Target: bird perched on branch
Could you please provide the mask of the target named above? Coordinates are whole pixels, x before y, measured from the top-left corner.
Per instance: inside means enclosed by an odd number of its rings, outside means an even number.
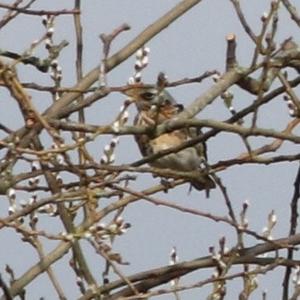
[[[135,102],[138,111],[134,121],[134,125],[149,126],[156,126],[177,116],[184,108],[182,104],[178,104],[168,91],[152,85],[141,85],[127,88],[123,93],[130,97],[133,102]],[[199,143],[193,146],[185,148],[175,153],[170,153],[148,163],[152,166],[158,168],[185,172],[201,170],[200,165],[207,159],[206,154],[206,147],[204,143]],[[187,141],[198,136],[201,132],[195,128],[181,128],[155,137],[145,134],[135,136],[135,139],[143,156],[147,156],[174,147],[178,146]],[[198,190],[204,190],[208,191],[215,187],[215,183],[210,177],[199,172],[199,178],[191,179],[192,186]]]

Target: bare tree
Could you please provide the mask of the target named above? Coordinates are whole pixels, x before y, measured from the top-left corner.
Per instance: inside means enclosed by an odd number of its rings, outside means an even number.
[[[0,21],[0,28],[6,28],[17,18],[27,15],[32,18],[40,18],[45,30],[39,40],[29,41],[23,54],[1,49],[0,72],[1,91],[10,93],[8,101],[16,103],[12,111],[7,111],[5,101],[1,100],[1,110],[13,116],[23,116],[21,128],[13,129],[1,121],[0,194],[8,210],[1,213],[0,230],[12,229],[8,233],[22,238],[21,247],[31,246],[38,255],[36,263],[22,269],[22,274],[17,276],[13,265],[7,264],[6,269],[1,271],[0,284],[3,295],[1,299],[25,298],[32,282],[37,280],[42,273],[46,273],[60,300],[67,299],[66,281],[73,281],[78,288],[79,299],[146,299],[165,294],[180,299],[180,292],[210,286],[206,299],[225,299],[229,282],[238,282],[235,298],[248,299],[257,288],[259,276],[268,276],[281,266],[286,270],[282,280],[282,299],[298,299],[300,292],[299,260],[294,259],[294,253],[300,243],[300,236],[297,232],[300,167],[294,182],[294,193],[290,203],[290,217],[283,221],[289,224],[289,235],[273,240],[272,235],[277,219],[270,202],[270,212],[263,232],[252,229],[247,220],[249,205],[246,200],[240,209],[236,209],[221,176],[236,167],[266,165],[270,167],[280,162],[290,163],[299,161],[300,155],[295,146],[290,150],[283,147],[283,143],[298,144],[300,139],[295,130],[299,124],[300,104],[296,89],[300,82],[300,47],[292,37],[277,41],[278,15],[283,11],[291,16],[288,21],[300,26],[300,18],[296,9],[288,0],[271,0],[269,10],[262,16],[260,29],[256,32],[248,22],[238,0],[229,0],[245,33],[254,44],[247,54],[250,63],[244,67],[239,63],[236,53],[239,41],[233,32],[226,37],[227,51],[224,57],[225,70],[208,70],[194,77],[170,82],[162,72],[151,84],[142,80],[142,73],[147,66],[150,54],[146,44],[185,13],[202,4],[202,0],[183,0],[145,29],[114,54],[111,54],[111,44],[130,27],[126,22],[109,33],[101,33],[102,53],[100,64],[85,75],[83,69],[83,41],[81,0],[74,0],[74,7],[61,10],[37,10],[31,7],[36,1],[15,0],[12,4],[0,4],[5,13]],[[234,230],[235,238],[229,241],[225,233],[215,235],[217,247],[210,247],[206,257],[191,257],[189,261],[178,262],[176,246],[171,250],[170,265],[131,274],[125,272],[123,266],[129,263],[123,255],[114,248],[115,239],[125,239],[131,222],[124,217],[124,212],[131,209],[140,200],[206,220],[207,223],[221,223]],[[210,82],[208,88],[186,107],[172,103],[150,103],[149,108],[155,117],[141,124],[132,124],[127,112],[140,97],[130,92],[146,88],[149,98],[149,89],[154,89],[157,96],[170,87],[200,84],[205,80]],[[202,152],[199,165],[185,169],[186,162],[178,167],[165,168],[163,161],[182,153],[187,149],[196,149],[212,139],[218,139],[225,133],[238,137],[246,148],[245,152],[213,163]],[[64,75],[59,58],[70,42],[63,40],[56,42],[55,23],[58,18],[72,18],[74,22],[76,61],[76,85],[66,88],[61,82]],[[190,183],[214,197],[222,197],[227,213],[223,215],[193,208],[183,201],[179,204],[170,200],[164,200],[164,195],[175,195],[179,185]],[[128,96],[110,124],[92,124],[86,109],[93,107],[113,93],[122,93]],[[118,140],[120,136],[140,138],[143,157],[130,163],[115,163],[115,151],[126,151],[126,146]],[[271,128],[258,126],[258,115],[262,118],[282,99],[286,102],[288,118],[283,131],[275,122]],[[119,86],[110,85],[107,75],[136,52],[136,61],[132,74],[128,74],[128,83],[121,82]],[[231,115],[226,120],[198,118],[198,114],[220,97]],[[187,138],[154,152],[143,150],[150,143],[170,134],[187,132]],[[20,79],[18,67],[33,68],[37,74],[47,74],[52,84],[42,85],[29,74],[25,81]],[[204,268],[210,272],[206,279],[186,284],[181,282],[185,275]],[[60,261],[76,275],[63,281],[58,280],[54,265]],[[87,250],[83,251],[83,243],[105,262],[100,276],[97,267],[89,262]],[[163,179],[160,184],[150,178],[146,189],[136,188],[141,176],[146,173]],[[249,100],[238,110],[233,107],[236,102],[235,94],[240,90],[246,91]],[[98,157],[93,150],[104,135],[111,138]],[[35,95],[51,99],[47,108],[42,110],[36,102]],[[170,116],[160,117],[160,113],[165,106],[174,109]],[[259,137],[262,144],[256,148],[251,141],[251,137]],[[46,250],[49,240],[56,245],[51,251]],[[37,54],[42,47],[47,53],[46,58]],[[56,224],[59,229],[54,232],[49,224]],[[3,57],[14,59],[8,64]],[[268,112],[262,108],[266,103],[269,107]],[[6,243],[2,240],[1,248],[6,249]],[[266,300],[268,294],[264,292],[261,297]],[[68,254],[69,260],[62,260]]]

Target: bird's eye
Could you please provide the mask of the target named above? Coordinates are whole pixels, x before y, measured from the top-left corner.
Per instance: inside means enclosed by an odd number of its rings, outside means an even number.
[[[146,92],[141,95],[143,99],[148,100],[153,100],[156,94],[150,92]]]
[[[177,104],[176,106],[179,112],[183,111],[184,109],[184,105],[182,104]]]

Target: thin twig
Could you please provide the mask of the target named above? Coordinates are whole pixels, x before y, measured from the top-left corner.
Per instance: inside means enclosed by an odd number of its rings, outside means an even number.
[[[36,16],[49,15],[53,15],[55,16],[67,14],[80,14],[80,10],[72,9],[73,10],[64,9],[55,11],[49,10],[31,10],[24,8],[22,8],[11,5],[1,3],[0,5],[0,9],[1,8],[7,9],[12,11],[16,11],[19,13],[32,15]]]

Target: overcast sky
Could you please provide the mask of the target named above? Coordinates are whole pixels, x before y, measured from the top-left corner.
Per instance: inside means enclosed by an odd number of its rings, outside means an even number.
[[[237,53],[239,62],[243,65],[248,66],[252,53],[253,45],[241,27],[229,0],[204,0],[148,43],[150,50],[150,64],[143,74],[144,82],[153,83],[159,71],[165,71],[170,81],[199,75],[208,70],[224,71],[226,45],[225,38],[228,33],[235,33],[237,37]],[[133,225],[126,235],[116,239],[114,247],[130,265],[121,268],[127,275],[168,264],[170,249],[176,245],[180,260],[190,260],[208,254],[208,246],[217,245],[219,239],[225,234],[229,247],[235,245],[236,239],[234,231],[229,227],[204,219],[139,201],[125,210],[124,219]],[[219,174],[228,191],[237,213],[245,200],[250,200],[249,223],[251,229],[260,232],[266,224],[268,215],[273,208],[278,216],[279,221],[274,233],[274,239],[287,235],[289,223],[289,204],[293,191],[293,182],[298,166],[297,162],[290,164],[284,163],[272,166],[251,166],[235,167]],[[177,3],[173,0],[90,0],[82,2],[82,19],[84,39],[84,73],[97,66],[101,58],[101,45],[98,37],[100,33],[108,33],[124,22],[130,24],[131,30],[120,35],[113,44],[112,53],[118,50],[145,28]],[[40,17],[20,16],[0,31],[0,48],[22,53],[30,43],[41,36],[44,31]],[[37,258],[35,252],[28,246],[21,245],[19,237],[8,230],[1,230],[0,236],[1,245],[5,240],[5,246],[0,247],[0,272],[4,273],[5,264],[9,263],[19,277]],[[227,212],[223,199],[219,191],[212,191],[210,199],[205,199],[205,194],[194,190],[188,195],[188,185],[184,185],[167,194],[157,195],[164,199],[170,199],[176,203],[197,208],[223,217]],[[63,85],[72,86],[76,81],[75,71],[74,28],[72,17],[67,15],[56,18],[55,35],[56,42],[66,38],[71,44],[61,53],[60,62],[63,69]],[[246,150],[240,138],[225,133],[208,142],[209,163],[213,164],[221,160],[232,158]],[[87,110],[87,122],[99,125],[111,122],[118,112],[125,98],[118,94],[111,94],[107,99]],[[262,110],[263,119],[259,118],[258,125],[268,128],[283,129],[289,118],[284,101],[278,101],[277,105],[265,106]],[[240,1],[249,22],[256,32],[261,27],[260,17],[268,9],[270,1],[260,0]],[[212,81],[208,80],[202,84],[186,85],[170,90],[178,101],[187,105],[212,85]],[[132,137],[122,137],[117,150],[117,163],[127,163],[137,160],[140,156]],[[28,299],[37,299],[43,295],[47,299],[55,299],[56,295],[45,274],[39,279],[28,287]],[[2,93],[0,116],[1,122],[14,129],[20,128],[23,121],[13,114],[14,105],[10,104],[8,94]],[[108,74],[109,85],[124,85],[133,72],[134,56]],[[290,19],[283,9],[279,17],[279,28],[276,40],[279,44],[291,35],[298,39],[299,30]],[[75,299],[79,294],[77,288],[72,285],[74,274],[59,262],[54,268],[67,291],[68,299]],[[274,286],[275,281],[279,290],[283,274],[277,270],[271,280],[263,279],[253,299],[257,299],[264,289],[268,289],[268,299],[276,299],[278,292]],[[219,98],[198,117],[222,120],[229,118],[230,114]],[[31,66],[19,66],[18,70],[22,81],[36,81],[42,84],[50,84],[49,75],[37,73]],[[73,1],[67,0],[40,1],[33,5],[31,9],[48,9],[71,8]],[[242,108],[250,103],[256,98],[234,87],[236,109]],[[182,293],[182,299],[204,299],[208,294],[210,287]],[[100,282],[103,262],[89,247],[84,247],[91,252],[89,259],[94,266],[100,265],[94,271]],[[182,279],[182,283],[204,280],[210,273],[201,271]],[[50,102],[37,93],[32,93],[34,102],[42,112]],[[149,176],[144,176],[134,185],[140,188],[149,186],[160,181]],[[93,144],[92,152],[100,159],[103,148],[108,139],[104,138]],[[287,144],[282,151],[295,153],[296,148]],[[6,214],[7,205],[2,203],[1,216]],[[260,145],[261,140],[249,139],[255,145]],[[44,56],[46,52],[41,49],[37,54]],[[171,299],[170,294],[159,299]],[[246,244],[254,243],[253,239],[249,239]],[[55,245],[49,243],[49,250]],[[235,287],[229,284],[229,291]],[[5,4],[12,1],[0,1]],[[4,10],[0,10],[0,14],[4,15]],[[64,262],[70,257],[66,255]]]

